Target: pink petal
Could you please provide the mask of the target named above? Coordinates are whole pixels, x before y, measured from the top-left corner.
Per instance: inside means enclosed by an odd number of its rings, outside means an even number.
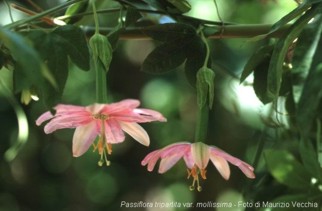
[[[36,125],[38,126],[40,125],[44,122],[54,117],[51,113],[52,112],[48,111],[44,113],[36,120]]]
[[[253,179],[255,178],[255,175],[253,171],[254,171],[254,168],[248,164],[244,162],[242,164],[238,166],[240,169],[248,178]]]
[[[207,167],[210,157],[210,147],[209,149],[208,145],[202,143],[202,142],[199,142],[191,144],[191,151],[192,157],[195,163],[200,169],[204,169]]]
[[[190,149],[191,145],[190,143],[186,142],[178,142],[180,143],[175,143],[167,146],[162,149],[160,153],[161,158],[167,157],[168,156],[172,156],[172,155],[184,152],[184,153],[188,153]]]
[[[66,113],[77,112],[81,112],[85,110],[85,107],[81,106],[69,105],[62,104],[58,104],[54,109],[56,110],[56,115],[58,115]]]
[[[142,123],[147,122],[158,121],[165,122],[166,120],[167,119],[163,117],[162,114],[156,111],[145,109],[133,109],[131,110],[127,109],[129,110],[124,110],[121,112],[110,114],[110,117],[113,118],[117,119],[118,121],[129,122],[135,122]]]
[[[149,147],[150,141],[149,137],[147,133],[139,124],[135,123],[119,122],[120,126],[121,126],[122,130],[129,134],[129,135],[141,144]]]
[[[116,120],[111,119],[107,121],[105,121],[105,134],[108,143],[112,143],[113,144],[122,142],[125,140],[125,136],[120,125]]]
[[[165,122],[167,121],[165,117],[160,113],[156,111],[148,109],[134,109],[133,111],[134,113],[139,115],[140,118],[140,122],[147,122],[156,121]]]
[[[104,108],[106,105],[107,104],[92,104],[94,105],[90,105],[86,107],[86,111],[87,111],[92,114],[96,114],[101,113],[101,112]]]
[[[162,159],[161,160],[159,167],[158,173],[159,172],[160,174],[164,173],[174,166],[179,160],[183,156],[184,152],[181,152],[181,153],[170,155],[172,156],[168,156]]]
[[[159,153],[160,150],[156,150],[154,151],[153,151],[146,155],[144,159],[141,161],[141,165],[144,166],[149,162],[152,158],[153,157],[158,153]]]
[[[248,164],[237,158],[232,156],[218,148],[214,147],[212,147],[211,152],[225,159],[232,164],[236,166],[249,178],[255,178],[254,169],[253,167]]]
[[[222,176],[225,180],[228,180],[230,176],[230,170],[228,162],[223,158],[216,155],[212,153],[210,155],[210,159],[217,169],[218,171]]]
[[[160,150],[156,150],[150,153],[142,160],[141,164],[144,166],[148,163],[147,170],[151,172],[154,168],[157,162],[160,157],[159,154]]]
[[[139,106],[140,105],[140,101],[131,99],[127,99],[119,102],[108,104],[104,107],[103,112],[108,114],[110,115],[118,112],[122,112],[126,110],[131,110]]]
[[[97,126],[95,122],[90,122],[92,123],[83,126],[77,127],[74,133],[73,140],[73,155],[74,157],[78,157],[84,154],[88,149],[95,139],[95,138],[98,134]]]
[[[191,152],[187,153],[186,153],[183,158],[184,158],[185,163],[187,167],[187,168],[192,169],[195,163],[194,164],[194,160],[192,156]]]
[[[45,133],[51,133],[55,131],[56,130],[66,128],[74,128],[78,127],[82,125],[88,124],[89,122],[94,121],[92,117],[86,114],[84,115],[77,114],[75,115],[67,115],[56,117],[53,118],[44,128]]]

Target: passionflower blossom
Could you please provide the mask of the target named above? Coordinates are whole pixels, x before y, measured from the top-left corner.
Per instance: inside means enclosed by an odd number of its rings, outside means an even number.
[[[199,183],[199,174],[202,179],[206,179],[206,168],[210,160],[225,180],[228,180],[230,176],[230,168],[228,162],[236,166],[249,178],[255,179],[254,168],[248,164],[232,156],[220,149],[214,146],[209,146],[201,142],[192,143],[184,142],[179,143],[172,144],[160,149],[154,151],[150,153],[143,159],[141,163],[143,166],[147,165],[147,170],[152,172],[156,164],[159,159],[161,160],[159,166],[158,172],[162,174],[169,170],[172,166],[173,167],[182,157],[187,167],[188,179],[192,176],[193,180],[191,187],[190,185],[190,190],[194,190],[196,185],[198,191],[201,191],[202,189]]]
[[[89,148],[92,144],[94,147],[94,151],[97,150],[101,157],[100,161],[97,163],[101,166],[105,161],[107,166],[110,163],[107,159],[107,154],[111,154],[112,150],[112,144],[122,143],[125,139],[124,131],[141,144],[147,146],[151,143],[147,133],[138,123],[157,121],[165,122],[166,120],[159,112],[148,109],[137,108],[141,103],[137,100],[128,99],[116,103],[106,104],[93,104],[85,107],[81,106],[59,104],[54,108],[56,111],[54,115],[49,111],[48,111],[43,114],[35,121],[38,126],[48,120],[50,120],[44,128],[45,133],[48,134],[60,129],[67,128],[76,128],[73,137],[73,156],[76,157],[83,155]],[[95,142],[97,136],[98,137],[96,145]]]

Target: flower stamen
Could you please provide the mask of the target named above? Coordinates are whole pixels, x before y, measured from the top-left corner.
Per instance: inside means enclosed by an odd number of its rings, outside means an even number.
[[[112,152],[112,145],[108,143],[107,144],[105,133],[105,118],[107,118],[107,116],[102,114],[94,114],[93,117],[101,120],[101,133],[100,133],[97,145],[93,144],[94,148],[94,152],[97,149],[100,156],[100,160],[98,161],[98,165],[102,167],[105,162],[108,167],[110,165],[110,161],[107,158],[107,154],[109,154],[109,156]]]
[[[198,193],[202,191],[202,187],[200,186],[199,179],[199,173],[202,179],[206,179],[206,170],[204,169],[199,169],[195,164],[192,168],[191,170],[187,169],[188,175],[187,179],[188,179],[192,176],[193,177],[193,181],[191,186],[188,188],[192,191],[195,190],[195,186],[197,186]]]
[[[99,113],[95,114],[94,114],[91,116],[95,119],[104,121],[108,119],[109,118],[108,115]]]

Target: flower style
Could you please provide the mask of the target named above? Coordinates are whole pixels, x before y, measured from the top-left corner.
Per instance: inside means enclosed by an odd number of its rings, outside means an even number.
[[[138,142],[146,146],[148,146],[150,142],[149,136],[146,132],[138,123],[157,121],[165,122],[166,120],[159,112],[148,109],[137,108],[141,103],[137,100],[128,99],[116,103],[106,104],[93,104],[85,107],[81,106],[59,104],[54,108],[57,112],[53,116],[49,110],[43,114],[35,121],[38,126],[48,120],[50,120],[44,128],[45,133],[48,134],[60,129],[67,128],[76,128],[73,137],[73,156],[76,157],[83,155],[93,143],[94,148],[94,152],[97,148],[101,158],[98,164],[102,166],[105,158],[106,166],[110,163],[107,159],[107,154],[111,154],[112,150],[112,144],[120,143],[124,141],[125,139],[124,131],[134,138]],[[96,146],[94,142],[97,136],[99,137]]]
[[[236,166],[249,178],[255,179],[254,168],[248,164],[232,156],[218,148],[213,146],[209,146],[201,142],[194,143],[182,142],[180,143],[175,143],[158,150],[156,150],[150,153],[143,159],[141,163],[143,166],[147,165],[147,170],[152,172],[159,158],[161,159],[158,172],[161,174],[166,172],[172,167],[183,157],[184,160],[187,167],[188,175],[188,180],[192,175],[193,179],[193,184],[190,186],[190,190],[194,190],[196,184],[198,192],[199,191],[203,190],[199,184],[199,174],[202,179],[206,179],[206,168],[210,159],[211,161],[225,180],[228,180],[230,176],[230,170],[228,162]]]

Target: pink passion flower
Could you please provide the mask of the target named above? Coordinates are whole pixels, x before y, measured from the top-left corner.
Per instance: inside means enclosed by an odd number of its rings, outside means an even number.
[[[111,154],[112,150],[112,144],[122,143],[125,139],[124,131],[141,144],[147,146],[151,143],[147,133],[138,123],[157,121],[165,122],[167,120],[158,112],[153,110],[137,108],[141,103],[137,100],[128,99],[116,103],[106,104],[95,104],[84,107],[83,106],[67,105],[60,104],[55,107],[56,112],[55,115],[48,111],[43,114],[35,121],[38,126],[48,120],[50,120],[44,128],[45,133],[48,134],[60,129],[67,128],[76,128],[73,137],[73,156],[76,157],[83,155],[89,148],[92,144],[94,147],[94,151],[97,150],[101,157],[100,161],[98,163],[101,167],[106,161],[106,165],[111,164],[107,159],[107,154]],[[94,142],[98,136],[96,145]]]
[[[199,183],[199,174],[202,179],[206,179],[206,168],[210,160],[225,180],[228,180],[230,176],[230,170],[228,162],[236,166],[249,178],[255,179],[254,168],[248,164],[232,156],[218,148],[213,146],[209,146],[201,142],[194,143],[182,142],[169,145],[159,150],[156,150],[150,153],[143,159],[141,163],[143,166],[147,165],[147,170],[152,172],[158,160],[160,159],[159,170],[157,171],[161,174],[166,172],[178,162],[182,157],[187,167],[188,179],[191,177],[193,178],[193,182],[191,186],[190,185],[190,190],[194,190],[196,185],[198,191],[201,191],[202,189]]]

